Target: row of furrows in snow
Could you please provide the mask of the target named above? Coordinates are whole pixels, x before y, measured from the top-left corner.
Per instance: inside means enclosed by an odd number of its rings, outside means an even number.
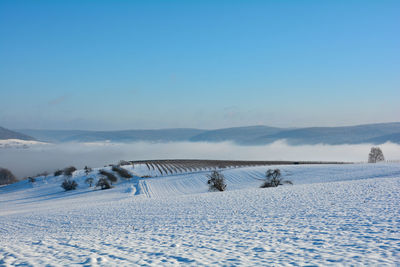
[[[227,190],[235,190],[247,188],[259,188],[262,183],[265,179],[268,169],[280,168],[283,179],[291,181],[295,185],[316,183],[337,182],[375,178],[391,178],[400,176],[400,165],[396,164],[366,164],[363,166],[356,164],[346,164],[344,165],[319,165],[297,166],[293,165],[277,166],[265,166],[249,167],[230,169],[224,169],[220,172],[225,176],[225,180],[227,185]],[[172,175],[151,179],[142,180],[142,186],[146,186],[147,197],[162,197],[176,195],[182,195],[203,193],[208,191],[207,176],[208,172],[203,172],[189,173]]]
[[[129,161],[132,167],[132,171],[143,177],[150,176],[152,177],[196,172],[203,171],[222,170],[241,167],[248,167],[272,165],[287,165],[310,164],[339,164],[342,162],[304,162],[282,161],[248,161],[226,160],[146,160],[144,161]]]

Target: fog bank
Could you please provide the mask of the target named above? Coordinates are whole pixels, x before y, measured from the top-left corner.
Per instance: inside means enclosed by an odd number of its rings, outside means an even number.
[[[44,145],[35,145],[27,149],[0,149],[0,167],[8,168],[19,178],[33,175],[45,171],[52,172],[57,169],[72,165],[82,169],[85,165],[93,167],[99,167],[123,160],[168,159],[189,159],[242,160],[283,160],[306,161],[350,161],[355,162],[366,161],[372,144],[350,145],[310,145],[292,146],[283,141],[278,141],[268,145],[258,146],[242,146],[227,142],[215,143],[195,142],[152,143],[140,142],[127,144],[115,143],[75,143]],[[400,160],[400,145],[389,143],[380,145],[387,160]]]

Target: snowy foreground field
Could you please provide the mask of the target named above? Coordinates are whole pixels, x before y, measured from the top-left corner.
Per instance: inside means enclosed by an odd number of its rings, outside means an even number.
[[[226,266],[237,265],[388,265],[395,266],[400,264],[400,164],[317,165],[301,165],[279,166],[285,178],[293,181],[294,185],[263,189],[258,188],[261,183],[257,178],[262,178],[266,170],[275,166],[234,168],[223,171],[227,181],[227,192],[207,192],[206,171],[149,178],[140,178],[146,174],[146,167],[125,167],[136,176],[128,181],[122,179],[112,190],[94,190],[83,183],[85,178],[82,171],[78,171],[73,175],[79,186],[76,191],[64,192],[60,186],[63,177],[38,178],[34,184],[24,181],[0,188],[0,265],[67,266],[73,265],[102,266],[153,265],[190,265],[199,266],[222,265]]]

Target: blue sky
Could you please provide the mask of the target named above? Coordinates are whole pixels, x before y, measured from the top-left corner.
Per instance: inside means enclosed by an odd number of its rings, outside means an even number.
[[[285,127],[346,125],[379,122],[400,121],[400,1],[166,1],[2,1],[0,5],[0,125],[11,128],[86,129],[129,129],[182,127],[215,128],[260,124]]]

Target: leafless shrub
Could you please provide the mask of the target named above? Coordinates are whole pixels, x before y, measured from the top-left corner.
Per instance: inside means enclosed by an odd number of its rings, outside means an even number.
[[[224,191],[226,188],[225,180],[224,175],[219,172],[215,171],[211,172],[213,173],[207,175],[208,179],[207,183],[209,186],[209,190],[212,191]]]
[[[278,169],[273,169],[275,170],[269,169],[266,173],[266,177],[264,183],[260,186],[261,188],[276,187],[280,185],[287,184],[293,184],[292,182],[288,180],[284,180],[281,175],[281,171]]]
[[[18,181],[14,175],[11,171],[5,168],[0,168],[0,185],[9,184],[14,183]]]
[[[69,178],[65,178],[61,186],[65,191],[75,190],[78,185],[75,181]]]
[[[126,178],[132,178],[132,175],[125,169],[115,165],[113,166],[112,167],[112,171],[113,171],[119,174],[121,177]]]
[[[63,168],[65,169],[63,171],[64,175],[68,176],[72,176],[73,172],[75,172],[77,170],[74,166],[70,166],[70,167]]]
[[[105,178],[100,178],[96,184],[96,187],[100,187],[102,189],[100,190],[110,189],[111,187],[111,186],[107,179]]]
[[[54,172],[54,176],[59,176],[63,174],[63,170],[57,170]]]
[[[118,179],[115,175],[110,172],[108,172],[104,170],[99,170],[99,174],[104,176],[109,180],[111,184],[118,181]]]

